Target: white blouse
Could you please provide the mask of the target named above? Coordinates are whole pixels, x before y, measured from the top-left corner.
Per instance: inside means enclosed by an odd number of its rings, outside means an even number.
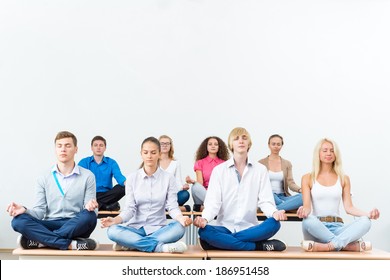
[[[145,173],[143,167],[127,177],[126,184],[126,205],[119,215],[122,219],[124,224],[138,229],[144,227],[146,233],[150,234],[167,224],[166,215],[166,208],[168,211],[170,216],[174,219],[179,215],[181,215],[177,200],[177,190],[174,177],[169,173],[159,168],[157,170],[152,176],[149,176]]]
[[[176,160],[171,160],[170,164],[169,165],[166,169],[163,169],[161,166],[161,169],[166,171],[172,174],[175,178],[176,185],[179,191],[183,189],[183,184],[181,174],[181,168],[179,162]]]

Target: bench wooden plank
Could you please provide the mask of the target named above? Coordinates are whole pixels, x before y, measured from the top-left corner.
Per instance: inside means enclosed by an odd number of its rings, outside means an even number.
[[[296,213],[288,212],[286,213],[287,219],[286,221],[302,221],[302,218],[299,218],[297,214]],[[267,219],[263,212],[257,212],[256,216],[259,221],[263,221]],[[201,216],[202,214],[202,212],[192,212],[194,219],[197,216]]]
[[[207,256],[207,252],[203,250],[198,246],[189,245],[187,251],[183,253],[151,253],[136,251],[114,251],[112,248],[112,244],[101,244],[97,250],[62,250],[46,248],[36,249],[27,249],[18,248],[13,250],[13,255],[19,256],[19,259],[115,259],[127,259],[131,258],[146,259],[198,259],[205,259]]]
[[[287,219],[286,221],[292,221],[290,222],[294,221],[294,222],[298,221],[302,221],[302,219],[301,217],[300,219],[296,213],[292,213],[288,212],[286,213]],[[257,214],[257,218],[259,221],[263,221],[267,219],[267,217],[263,214],[265,213],[259,212]]]
[[[268,251],[235,251],[213,250],[207,250],[207,258],[210,259],[332,259],[355,260],[390,260],[390,253],[385,251],[373,248],[371,251],[359,252],[336,251],[332,252],[307,252],[300,247],[296,246],[289,246],[286,250],[282,252]]]
[[[98,214],[97,218],[112,217],[114,217],[120,214],[120,211],[98,211]],[[192,211],[186,212],[188,211],[182,211],[182,214],[186,216],[190,216],[191,217],[193,212]],[[168,212],[167,211],[166,216],[169,220],[170,218]]]
[[[113,260],[134,258],[141,259],[196,259],[200,260],[211,259],[313,259],[323,260],[327,259],[348,260],[390,260],[390,253],[379,249],[373,248],[373,250],[364,252],[349,252],[345,251],[333,252],[307,252],[297,246],[289,246],[284,252],[266,251],[240,251],[210,250],[204,251],[197,245],[189,245],[187,251],[181,254],[161,253],[150,253],[135,251],[112,251],[112,244],[101,244],[98,250],[88,251],[46,249],[48,248],[26,250],[21,248],[13,249],[13,255],[17,255],[20,259],[113,259]]]

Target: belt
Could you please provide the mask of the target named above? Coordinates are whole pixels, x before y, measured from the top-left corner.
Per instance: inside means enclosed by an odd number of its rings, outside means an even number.
[[[343,223],[343,219],[339,217],[333,216],[328,216],[324,217],[316,217],[322,222],[336,222]]]

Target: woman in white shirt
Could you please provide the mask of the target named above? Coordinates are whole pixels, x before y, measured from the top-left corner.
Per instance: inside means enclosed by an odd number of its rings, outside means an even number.
[[[297,211],[298,216],[303,219],[302,225],[304,240],[301,247],[307,251],[364,251],[371,250],[372,246],[370,242],[360,240],[370,230],[371,224],[371,219],[378,219],[380,214],[376,208],[368,212],[362,211],[352,204],[350,178],[343,173],[341,157],[338,147],[334,141],[326,138],[320,140],[315,148],[313,158],[313,171],[303,176],[302,181],[303,204]],[[348,226],[344,224],[339,212],[340,204],[342,199],[346,213],[356,217]]]
[[[159,161],[161,150],[159,140],[153,137],[149,137],[142,142],[141,149],[141,154],[143,161],[142,167],[127,178],[126,185],[126,203],[125,207],[119,215],[115,217],[109,217],[101,219],[101,223],[102,227],[109,227],[107,233],[109,238],[115,242],[113,250],[129,250],[134,249],[146,252],[161,252],[182,253],[187,249],[186,243],[177,240],[182,238],[185,232],[185,227],[190,225],[192,221],[189,217],[183,216],[178,206],[177,199],[177,190],[174,177],[169,173],[163,170],[159,166]],[[167,225],[166,213],[167,208],[169,215],[175,220]]]
[[[172,138],[166,135],[160,135],[159,139],[161,147],[160,162],[159,164],[162,169],[174,175],[178,191],[177,195],[178,199],[178,204],[183,207],[182,211],[190,211],[190,205],[182,206],[190,199],[190,194],[188,190],[189,186],[187,183],[183,184],[181,173],[181,167],[179,161],[174,158],[174,148]]]

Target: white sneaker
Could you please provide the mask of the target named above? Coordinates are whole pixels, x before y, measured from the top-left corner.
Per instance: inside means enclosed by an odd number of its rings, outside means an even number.
[[[187,246],[184,242],[180,241],[173,243],[168,243],[163,245],[162,248],[162,252],[171,253],[182,253],[186,251],[187,250]]]
[[[131,249],[127,247],[120,245],[116,243],[114,243],[113,246],[113,250],[116,251],[130,251]]]

